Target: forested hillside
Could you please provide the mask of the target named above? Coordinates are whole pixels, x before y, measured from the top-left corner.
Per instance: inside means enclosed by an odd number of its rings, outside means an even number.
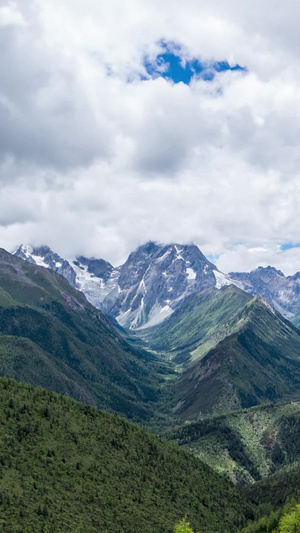
[[[272,404],[259,406],[225,415],[204,418],[194,423],[186,425],[168,434],[169,438],[191,452],[219,472],[228,476],[237,484],[251,484],[259,480],[267,478],[276,472],[300,460],[300,450],[299,446],[300,432],[300,402],[292,402],[285,404]],[[280,486],[285,487],[284,478]],[[292,489],[283,500],[289,495],[293,493]],[[289,477],[288,470],[285,475]]]
[[[5,378],[0,378],[0,420],[1,434],[0,457],[0,530],[4,532],[54,532],[171,533],[175,523],[187,514],[195,530],[215,533],[236,532],[254,512],[244,496],[231,483],[185,451],[156,437],[121,418],[40,388],[34,390],[30,387]]]

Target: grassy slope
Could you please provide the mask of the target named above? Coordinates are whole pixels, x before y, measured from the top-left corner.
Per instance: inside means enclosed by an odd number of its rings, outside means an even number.
[[[141,420],[149,418],[152,414],[151,402],[156,402],[159,385],[157,370],[157,363],[153,360],[149,362],[149,355],[140,350],[132,348],[126,341],[122,339],[102,313],[89,304],[83,294],[73,289],[64,278],[49,270],[29,264],[0,249],[0,374],[26,381],[34,385],[39,384],[86,402],[115,410],[129,417]]]
[[[227,475],[236,483],[250,483],[269,476],[275,471],[300,460],[299,440],[300,436],[300,401],[286,404],[260,406],[226,415],[222,415],[204,419],[198,422],[183,427],[169,434],[169,438],[190,451],[217,471]]]
[[[208,289],[190,296],[182,304],[169,318],[159,325],[139,332],[139,336],[146,341],[151,348],[163,352],[168,352],[179,361],[195,360],[204,355],[210,349],[215,346],[235,329],[240,317],[241,311],[244,306],[252,297],[234,286],[230,286],[221,290],[213,289]]]
[[[277,313],[263,303],[260,298],[256,297],[246,303],[238,321],[239,328],[234,333],[227,337],[211,350],[200,360],[189,366],[175,386],[178,397],[183,403],[180,413],[181,418],[193,420],[199,415],[215,412],[225,412],[248,407],[270,401],[276,401],[289,398],[293,392],[295,397],[299,397],[300,373],[300,332]]]
[[[173,530],[174,523],[187,513],[194,529],[210,532],[234,531],[245,522],[244,518],[251,510],[244,497],[232,484],[185,451],[173,445],[161,440],[119,417],[76,402],[40,388],[35,389],[1,377],[0,382],[0,530],[4,532],[66,532],[167,533]]]
[[[252,297],[234,286],[228,286],[221,290],[213,289],[206,290],[191,296],[165,321],[160,325],[138,333],[141,339],[153,350],[163,352],[164,349],[171,360],[181,364],[181,374],[174,384],[175,396],[178,402],[174,410],[182,420],[194,420],[201,416],[216,412],[227,412],[271,401],[287,400],[294,391],[295,398],[299,398],[300,372],[300,334],[297,329],[258,297]]]

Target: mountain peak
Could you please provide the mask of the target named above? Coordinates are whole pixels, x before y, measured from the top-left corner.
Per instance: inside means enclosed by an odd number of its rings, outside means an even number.
[[[284,277],[284,276],[283,272],[269,265],[266,267],[264,267],[260,266],[252,271],[250,272],[263,272],[271,275],[273,274],[278,275]]]
[[[38,247],[34,247],[29,244],[21,244],[18,248],[13,254],[15,256],[27,261],[27,262],[53,270],[58,273],[65,277],[74,288],[76,285],[76,276],[74,270],[68,261],[67,261],[51,250],[49,246],[45,245]]]

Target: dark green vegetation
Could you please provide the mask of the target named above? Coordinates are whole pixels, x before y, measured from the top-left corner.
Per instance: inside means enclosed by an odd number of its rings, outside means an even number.
[[[168,438],[187,449],[217,471],[230,477],[235,483],[246,484],[268,477],[276,471],[300,461],[300,401],[287,404],[269,405],[259,406],[225,415],[213,416],[185,426],[169,434]],[[285,494],[280,503],[284,503],[287,497],[294,494],[294,490],[289,494]]]
[[[300,332],[259,297],[253,298],[231,285],[220,290],[212,289],[192,296],[172,315],[164,323],[140,334],[152,349],[159,350],[169,350],[168,354],[178,362],[183,363],[183,372],[174,385],[178,403],[175,409],[181,419],[194,420],[201,416],[216,412],[227,412],[268,402],[291,398],[294,390],[294,397],[299,399],[300,371]]]
[[[1,429],[0,452],[0,532],[54,532],[170,533],[186,513],[193,529],[209,532],[235,531],[246,523],[245,517],[251,516],[252,510],[245,498],[233,485],[187,452],[150,434],[116,415],[99,411],[95,408],[45,390],[39,387],[35,389],[6,378],[0,378],[0,425]]]
[[[293,498],[283,506],[263,516],[251,523],[242,530],[242,533],[296,533],[300,531],[300,506],[296,504],[296,500]]]
[[[211,532],[234,531],[243,526],[254,508],[256,518],[271,512],[279,513],[278,508],[293,496],[300,496],[299,446],[300,432],[300,335],[298,330],[258,297],[252,297],[233,286],[220,290],[210,289],[187,298],[176,312],[161,325],[136,333],[131,340],[128,332],[115,327],[63,278],[51,271],[25,262],[0,250],[0,375],[10,377],[117,412],[160,432],[173,426],[169,438],[188,450],[182,452],[175,445],[162,442],[117,417],[39,389],[33,390],[5,379],[0,382],[0,408],[2,403],[0,446],[0,505],[3,511],[3,531],[53,531],[170,532],[186,513],[193,529]],[[253,503],[252,508],[227,479],[241,485],[254,484],[244,490]],[[199,458],[223,475],[219,476],[201,463]],[[34,514],[35,524],[29,522],[29,514]],[[185,420],[197,422],[179,427]]]
[[[146,420],[153,415],[153,405],[158,399],[160,365],[155,359],[139,349],[134,348],[119,335],[103,314],[88,303],[84,295],[72,288],[64,278],[49,270],[28,263],[0,249],[0,374],[35,385],[40,385],[57,392],[63,393],[82,401],[116,411],[138,421]]]
[[[245,487],[244,491],[247,495],[255,504],[259,504],[267,508],[274,509],[280,508],[288,501],[292,498],[296,498],[297,501],[300,501],[300,462],[298,461],[283,468],[268,478],[258,482],[256,484]]]

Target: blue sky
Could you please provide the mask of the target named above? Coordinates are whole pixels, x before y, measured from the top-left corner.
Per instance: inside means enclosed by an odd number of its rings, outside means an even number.
[[[281,246],[281,251],[285,251],[296,248],[300,248],[300,243],[293,244],[289,243],[287,243]]]
[[[237,64],[230,65],[226,59],[218,61],[208,60],[204,60],[200,58],[194,58],[186,59],[184,51],[181,46],[175,43],[169,43],[165,41],[161,42],[162,52],[156,56],[155,60],[151,60],[145,57],[144,65],[149,76],[153,78],[162,77],[171,80],[175,83],[183,82],[188,85],[194,77],[201,78],[206,81],[210,81],[214,79],[217,73],[227,71],[246,71],[247,69]]]

